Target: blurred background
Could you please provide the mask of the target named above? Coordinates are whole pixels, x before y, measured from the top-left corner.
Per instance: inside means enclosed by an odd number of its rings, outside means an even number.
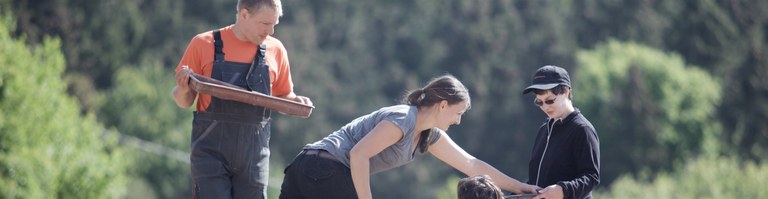
[[[597,198],[768,198],[768,111],[768,0],[701,0],[679,1],[636,0],[568,0],[414,1],[299,0],[283,2],[284,14],[274,34],[288,49],[296,93],[310,97],[316,106],[310,119],[300,119],[279,114],[273,123],[270,198],[277,198],[283,169],[306,143],[314,142],[359,116],[385,106],[396,104],[405,91],[425,84],[431,77],[450,72],[469,86],[473,103],[460,124],[447,132],[464,150],[515,178],[526,182],[528,161],[535,133],[546,117],[532,102],[533,97],[520,94],[537,67],[556,64],[569,70],[573,83],[574,103],[594,125],[599,135],[601,151],[601,182],[595,191]],[[0,0],[0,198],[191,198],[189,151],[192,109],[178,109],[171,97],[175,68],[192,36],[234,23],[236,0],[196,0],[174,1],[126,0]],[[376,198],[455,198],[456,181],[464,175],[427,154],[409,165],[372,176],[373,191]]]

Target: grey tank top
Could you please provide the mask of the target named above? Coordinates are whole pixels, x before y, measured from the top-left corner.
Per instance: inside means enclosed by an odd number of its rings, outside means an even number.
[[[418,150],[414,151],[413,141],[416,134],[415,130],[416,116],[418,112],[418,107],[407,105],[396,105],[382,108],[367,115],[362,116],[356,119],[319,141],[306,145],[303,149],[322,149],[327,151],[343,164],[350,168],[350,160],[349,153],[353,147],[375,127],[379,123],[384,120],[392,122],[402,130],[403,136],[399,141],[385,149],[370,159],[370,170],[371,174],[398,167],[403,165],[412,161]],[[440,133],[435,132],[429,139],[431,145],[439,139]]]

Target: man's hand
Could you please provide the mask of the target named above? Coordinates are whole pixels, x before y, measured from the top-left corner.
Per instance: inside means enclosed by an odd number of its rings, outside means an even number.
[[[185,65],[182,69],[177,72],[175,76],[177,85],[172,89],[172,93],[174,100],[179,107],[185,109],[189,107],[193,104],[195,98],[196,92],[192,92],[188,84],[192,71]]]
[[[303,96],[299,96],[297,95],[293,100],[295,101],[309,106],[313,106],[313,104],[311,100],[310,99],[310,98]]]
[[[189,88],[188,84],[190,75],[193,71],[187,67],[189,66],[184,65],[182,69],[177,72],[175,76],[177,85],[181,92],[188,92]]]
[[[537,192],[540,193],[532,198],[539,199],[560,199],[564,198],[563,190],[561,186],[554,184],[556,185],[551,185]]]

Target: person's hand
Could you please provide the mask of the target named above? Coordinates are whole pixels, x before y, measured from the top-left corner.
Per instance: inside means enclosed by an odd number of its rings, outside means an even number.
[[[526,183],[521,183],[522,185],[521,191],[524,193],[539,193],[536,191],[541,190],[541,188],[535,185],[525,184]]]
[[[190,75],[193,71],[187,67],[189,66],[184,65],[182,69],[177,72],[175,76],[177,85],[180,91],[184,92],[188,92],[189,88],[188,82],[189,80]]]
[[[310,106],[313,106],[313,104],[311,100],[310,99],[310,98],[303,96],[299,96],[297,95],[294,99],[294,101]]]
[[[551,185],[543,189],[538,191],[538,195],[537,195],[532,198],[537,199],[559,199],[564,198],[563,190],[561,186],[554,184],[556,185]]]

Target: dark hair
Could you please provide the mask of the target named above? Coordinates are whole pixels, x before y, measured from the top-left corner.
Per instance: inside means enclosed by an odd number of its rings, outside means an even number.
[[[237,5],[237,12],[241,9],[246,9],[251,13],[252,13],[260,9],[265,7],[274,9],[278,14],[278,16],[282,16],[283,12],[282,7],[281,0],[238,0]]]
[[[449,105],[452,105],[466,101],[469,106],[471,102],[468,90],[460,81],[450,74],[446,74],[441,76],[431,79],[429,83],[422,88],[412,90],[406,94],[402,101],[404,104],[416,106],[420,108],[431,106],[445,100],[447,101]],[[420,135],[418,146],[421,153],[423,153],[427,151],[430,144],[429,139],[432,135],[440,132],[435,128],[431,128],[423,131]]]
[[[503,194],[499,188],[499,187],[494,184],[488,175],[479,175],[477,176],[469,177],[461,179],[458,184],[457,189],[458,199],[503,199]]]
[[[450,74],[445,75],[433,78],[425,87],[410,91],[403,100],[403,103],[420,107],[431,106],[444,100],[445,100],[451,105],[466,101],[466,102],[470,102],[469,94],[467,89],[460,81]]]
[[[560,95],[564,93],[565,93],[565,89],[570,89],[568,86],[564,85],[559,85],[551,89],[548,89],[555,95]],[[546,91],[548,90],[534,89],[533,92],[537,95],[541,95],[546,94]],[[571,92],[569,96],[568,95],[569,99],[572,99],[573,95],[573,91],[571,89]]]

